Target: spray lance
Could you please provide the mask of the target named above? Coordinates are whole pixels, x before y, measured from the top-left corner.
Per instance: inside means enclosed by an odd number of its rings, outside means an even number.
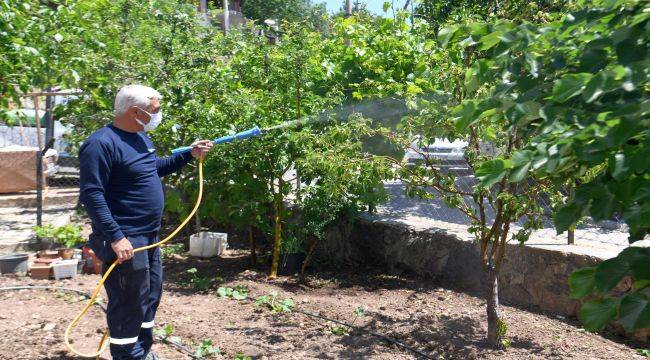
[[[262,129],[257,126],[247,130],[232,135],[222,136],[211,141],[215,145],[227,143],[237,140],[241,140],[253,137],[258,137],[270,131],[280,129],[298,127],[311,122],[321,122],[327,118],[319,117],[313,118],[305,117],[296,120],[288,121],[278,125]],[[185,146],[171,150],[172,154],[184,153],[192,150],[192,146]]]
[[[267,130],[262,130],[257,125],[252,128],[232,135],[223,136],[212,140],[212,143],[216,145],[220,144],[227,143],[237,140],[242,140],[247,138],[260,136]],[[184,153],[192,150],[192,146],[184,146],[172,150],[172,154]]]

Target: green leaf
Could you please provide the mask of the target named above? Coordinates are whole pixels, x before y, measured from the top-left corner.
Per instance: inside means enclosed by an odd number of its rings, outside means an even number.
[[[472,93],[473,92],[477,89],[479,85],[478,82],[478,78],[474,72],[474,69],[475,68],[471,67],[466,70],[464,84],[466,89],[468,93]]]
[[[590,79],[586,86],[582,95],[583,99],[589,104],[597,99],[608,90],[608,81],[610,84],[613,80],[606,71],[602,71],[597,74]]]
[[[650,300],[646,294],[642,292],[634,292],[623,297],[620,304],[619,317],[619,321],[626,331],[630,332],[637,329],[650,328]]]
[[[619,303],[617,299],[608,298],[604,299],[591,300],[585,303],[581,308],[579,312],[580,318],[584,325],[584,328],[590,331],[600,331],[610,322],[616,317],[618,304]]]
[[[383,12],[387,12],[391,7],[391,3],[389,2],[384,2],[383,5]]]
[[[224,287],[219,287],[217,291],[218,296],[222,298],[226,298],[232,293],[232,289]]]
[[[441,29],[438,33],[438,38],[442,47],[446,47],[449,42],[459,29],[457,26],[448,26],[450,27],[445,27]]]
[[[599,191],[594,192],[592,195],[593,197],[592,202],[589,208],[589,213],[596,221],[609,219],[612,215],[614,211],[617,204],[617,200],[614,194],[613,194],[603,187],[599,187]]]
[[[582,209],[579,204],[574,203],[576,202],[572,202],[568,204],[561,207],[555,212],[554,217],[554,223],[558,234],[568,230],[570,227],[578,222],[582,216]]]
[[[478,49],[479,51],[483,51],[488,50],[496,45],[501,41],[501,37],[502,33],[499,31],[495,31],[485,36],[483,36],[480,40],[481,44]]]
[[[563,103],[575,96],[580,94],[584,89],[587,82],[591,79],[592,75],[588,73],[580,73],[576,74],[567,74],[560,79],[555,81],[551,98],[556,102]]]
[[[526,176],[533,162],[529,162],[525,164],[524,165],[513,168],[510,174],[508,181],[511,183],[519,182],[523,180]]]
[[[573,299],[579,299],[588,295],[592,293],[595,285],[595,277],[596,267],[585,267],[572,272],[569,276],[568,282],[570,289],[570,297]]]
[[[505,175],[508,169],[512,168],[512,161],[498,158],[496,159],[490,160],[483,163],[477,170],[475,174],[481,182],[483,186],[490,187],[502,179]]]
[[[633,279],[636,281],[650,280],[650,248],[631,247],[624,250],[630,269]]]
[[[614,288],[629,271],[629,267],[628,262],[623,258],[617,255],[617,257],[610,259],[604,261],[596,267],[595,277],[595,285],[597,290],[602,293],[607,292]]]
[[[465,131],[468,126],[476,119],[477,110],[475,101],[467,101],[462,104],[458,105],[453,111],[454,119],[455,126],[458,131]]]

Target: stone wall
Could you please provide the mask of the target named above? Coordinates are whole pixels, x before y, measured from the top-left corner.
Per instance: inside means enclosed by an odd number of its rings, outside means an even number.
[[[449,234],[442,229],[428,230],[417,230],[401,223],[396,223],[384,220],[361,219],[352,224],[346,223],[330,230],[319,251],[321,255],[347,263],[363,261],[385,266],[388,271],[406,270],[420,276],[433,277],[446,286],[468,291],[483,291],[483,273],[480,265],[478,246],[471,241]],[[509,243],[506,250],[506,259],[502,266],[500,281],[500,300],[513,304],[538,307],[543,310],[570,316],[575,315],[578,308],[578,302],[569,298],[568,276],[574,270],[584,266],[594,265],[603,260],[592,256],[575,254],[561,251],[549,250]]]

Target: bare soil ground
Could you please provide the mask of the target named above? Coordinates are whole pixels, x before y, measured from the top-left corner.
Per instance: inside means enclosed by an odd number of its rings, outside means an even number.
[[[175,255],[165,263],[165,292],[156,321],[157,328],[172,324],[174,336],[180,337],[185,345],[193,347],[205,339],[211,339],[220,350],[224,359],[233,359],[239,353],[259,359],[416,359],[415,354],[360,331],[350,331],[348,335],[334,334],[336,325],[295,312],[275,314],[264,308],[257,309],[252,302],[256,298],[276,290],[280,299],[292,298],[297,309],[348,322],[401,341],[437,359],[643,359],[634,349],[634,345],[612,335],[606,337],[581,331],[578,321],[508,306],[502,306],[509,328],[510,347],[503,351],[490,350],[484,346],[485,320],[484,300],[473,295],[437,287],[434,281],[382,274],[374,269],[361,269],[313,273],[301,281],[293,276],[267,282],[264,267],[248,271],[248,257],[241,251],[229,250],[224,257],[210,260],[201,260]],[[70,320],[84,304],[79,296],[40,291],[0,292],[0,359],[71,359],[62,342],[64,330]],[[105,323],[101,310],[95,307],[74,334],[74,345],[89,352],[96,347]],[[100,278],[93,275],[82,275],[73,280],[54,281],[37,281],[24,277],[0,276],[0,287],[26,284],[64,286],[90,291]],[[241,301],[219,298],[216,293],[218,286],[234,287],[245,284],[249,291],[249,298]],[[186,269],[196,267],[200,277],[216,278],[207,292],[196,290]],[[164,359],[186,359],[191,358],[166,344],[157,343],[153,349]],[[365,310],[365,316],[356,318],[355,311],[359,306]],[[105,352],[104,359],[111,358]]]

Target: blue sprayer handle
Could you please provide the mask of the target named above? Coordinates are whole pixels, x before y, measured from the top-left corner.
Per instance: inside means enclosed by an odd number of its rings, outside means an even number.
[[[247,138],[254,137],[262,135],[262,130],[257,126],[252,127],[254,128],[237,133],[233,135],[229,135],[214,139],[212,141],[215,145],[232,142],[232,141],[245,139]],[[190,146],[183,146],[185,147],[180,147],[172,150],[172,154],[176,154],[191,151],[192,147]]]

